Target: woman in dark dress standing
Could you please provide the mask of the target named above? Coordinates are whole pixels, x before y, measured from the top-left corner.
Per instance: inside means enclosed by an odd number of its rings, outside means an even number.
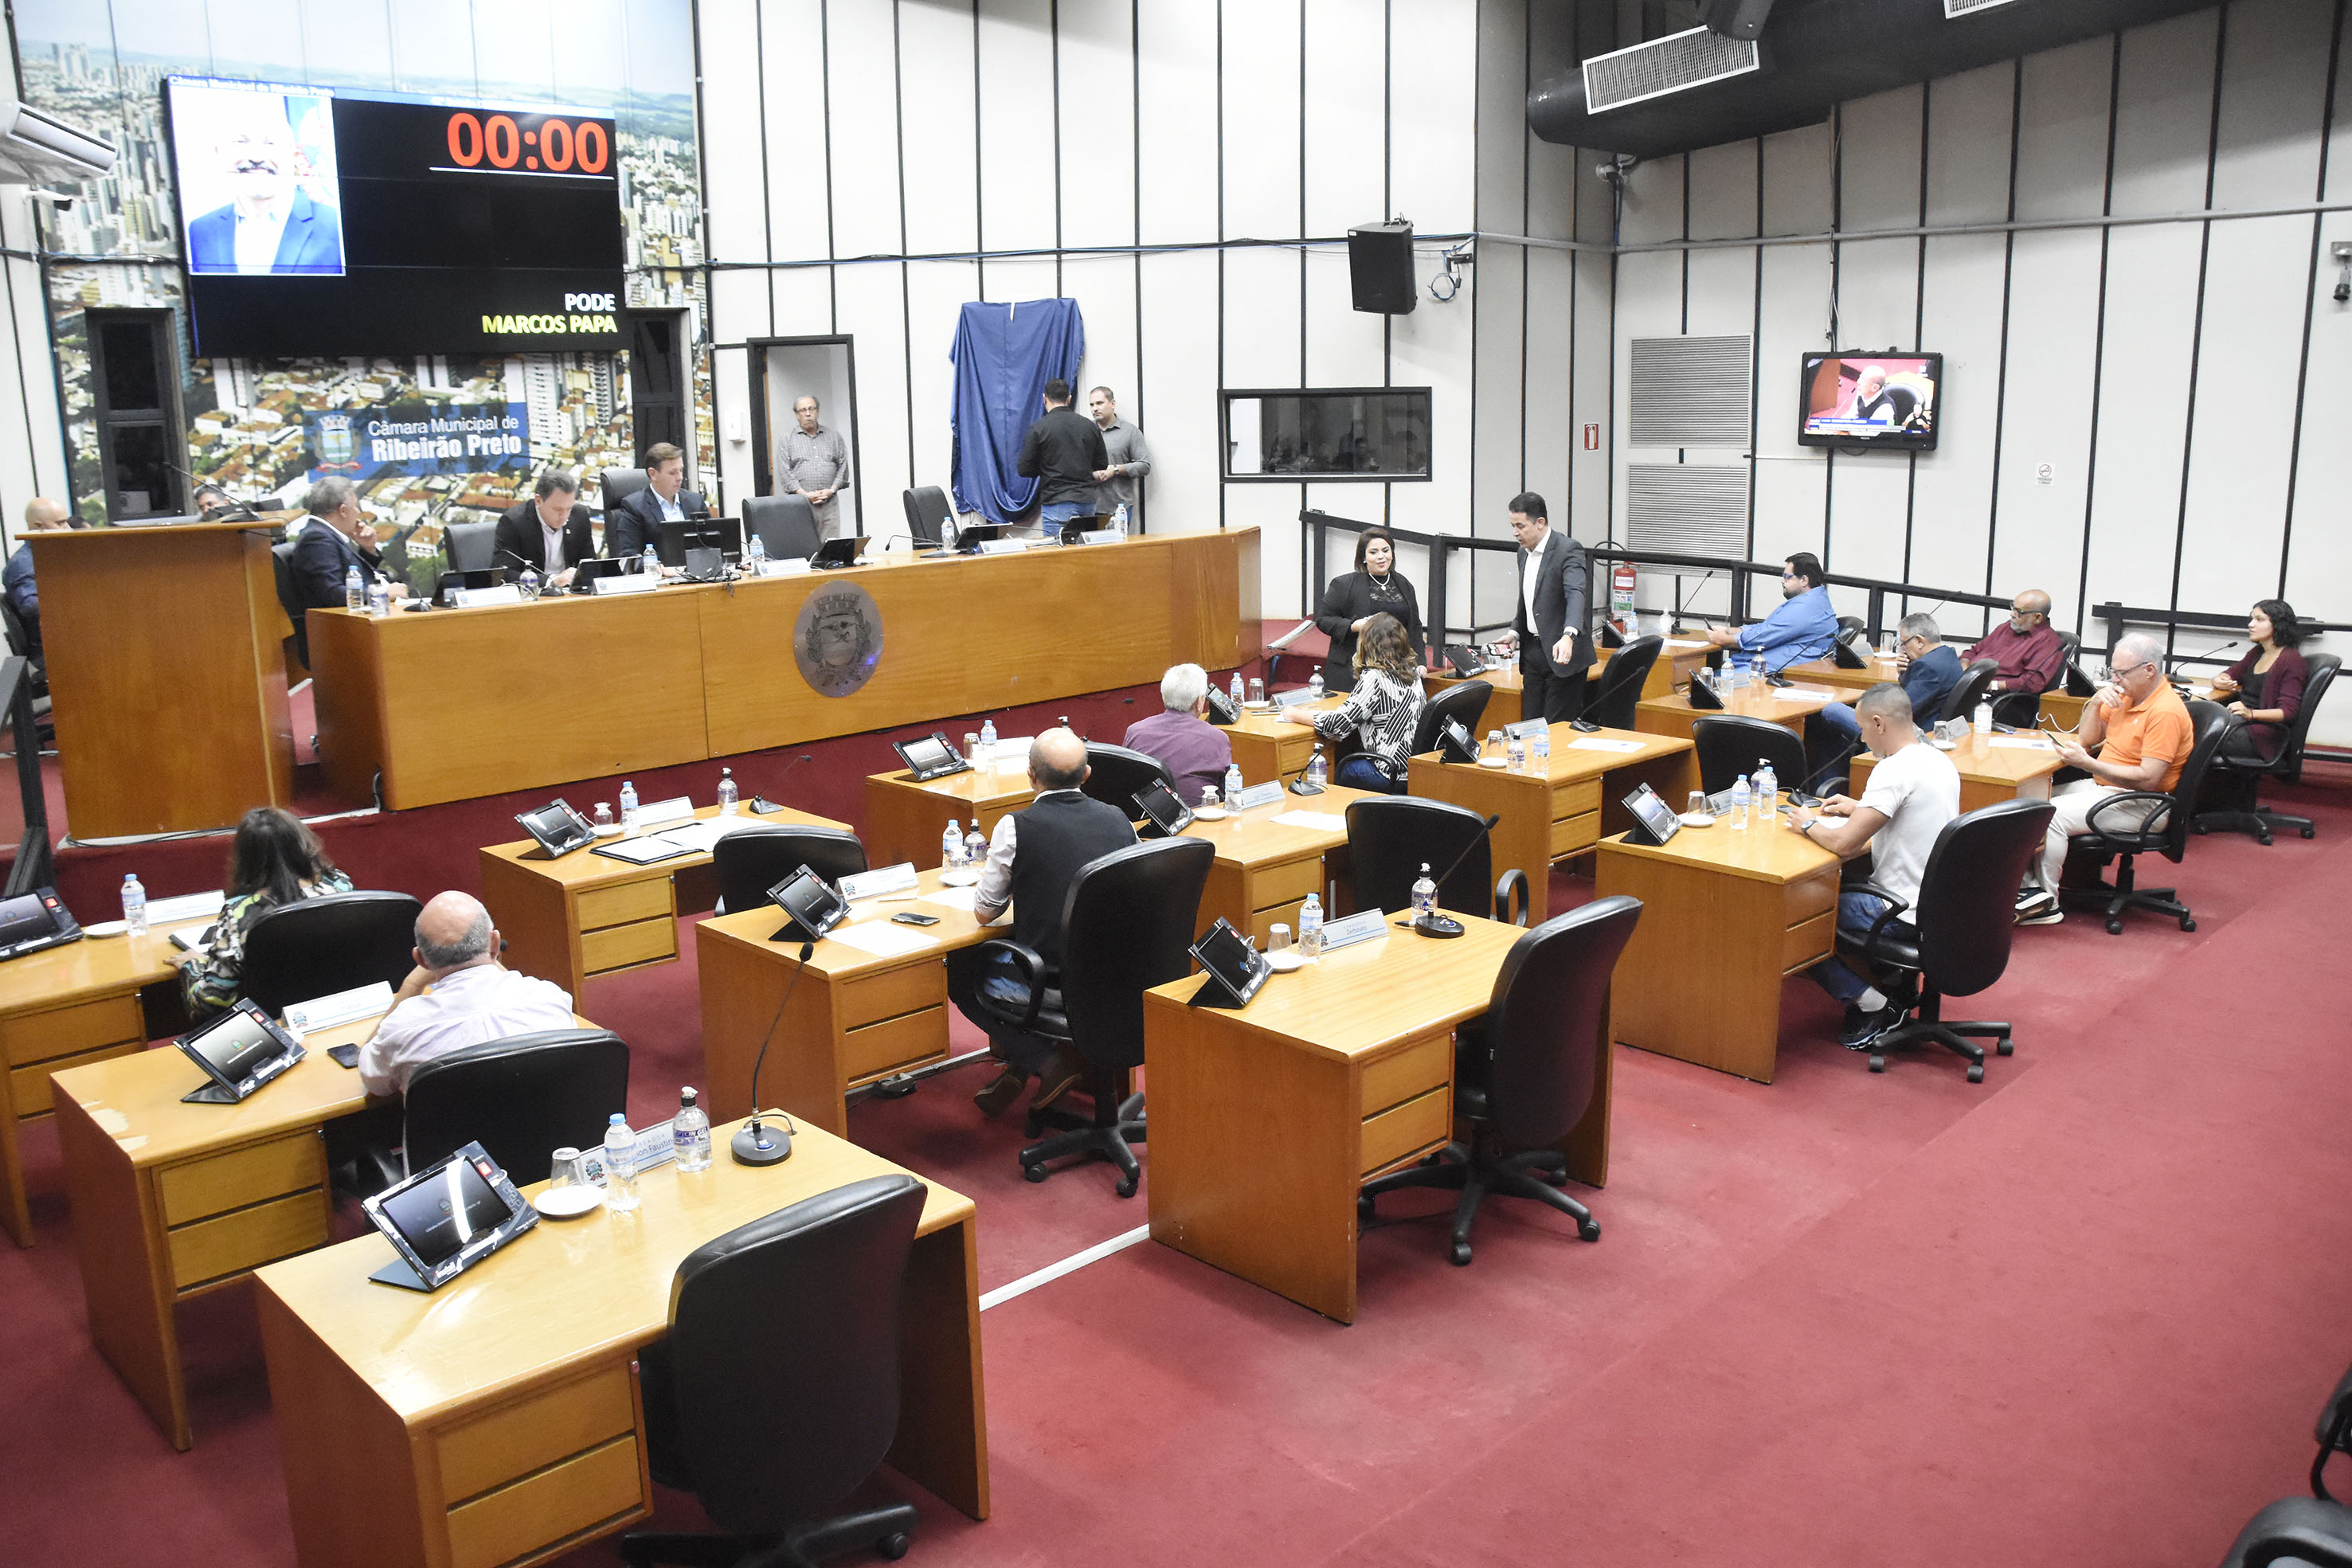
[[[1394,616],[1403,628],[1416,666],[1426,663],[1423,628],[1413,585],[1395,570],[1395,543],[1386,529],[1372,527],[1360,536],[1354,571],[1330,580],[1317,615],[1317,625],[1329,638],[1329,651],[1323,672],[1325,689],[1338,694],[1351,691],[1354,684],[1354,656],[1359,636],[1371,617],[1383,612]]]

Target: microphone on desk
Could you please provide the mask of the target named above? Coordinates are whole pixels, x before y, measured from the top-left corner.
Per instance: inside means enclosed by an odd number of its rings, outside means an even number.
[[[2200,654],[2194,655],[2175,655],[2168,661],[2167,674],[2168,678],[2176,680],[2183,679],[2169,666],[2177,666],[2185,663],[2203,663],[2221,653],[2238,647],[2243,639],[2233,638]]]
[[[1423,936],[1437,938],[1451,938],[1464,936],[1465,928],[1461,923],[1438,912],[1433,904],[1431,911],[1413,919],[1412,928]],[[1440,888],[1481,843],[1487,841],[1487,836],[1499,822],[1499,815],[1489,815],[1485,818],[1481,834],[1468,841],[1454,862],[1433,881]]]
[[[755,794],[751,802],[751,809],[754,814],[770,814],[782,809],[780,803],[766,800],[763,796]],[[777,777],[779,781],[789,775],[794,768],[812,759],[813,754],[803,752],[790,761]]]
[[[760,1105],[759,1084],[767,1048],[788,1006],[799,978],[812,958],[814,944],[813,939],[802,943],[793,972],[756,1059],[751,1082],[753,1110],[745,1126],[737,1132],[730,1143],[731,1157],[739,1164],[754,1166],[771,1166],[790,1157],[791,1151],[790,1133],[767,1129]]]

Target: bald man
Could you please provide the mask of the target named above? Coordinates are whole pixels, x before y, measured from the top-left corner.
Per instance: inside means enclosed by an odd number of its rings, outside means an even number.
[[[1065,727],[1040,733],[1030,747],[1028,771],[1034,797],[1029,808],[999,820],[974,897],[975,913],[983,923],[1013,910],[1012,938],[1045,959],[1049,988],[1058,986],[1065,935],[1062,923],[1068,888],[1083,864],[1137,841],[1131,823],[1119,809],[1084,795],[1080,787],[1089,772],[1084,741]],[[1012,959],[999,955],[983,963],[965,950],[950,956],[950,995],[962,1012],[990,1035],[992,1051],[1005,1065],[974,1098],[983,1114],[992,1117],[1010,1108],[1032,1076],[1039,1081],[1033,1108],[1048,1106],[1084,1077],[1085,1062],[1070,1046],[1005,1027],[979,1007],[975,992],[1015,1009],[1024,1006],[1029,995]]]
[[[507,969],[497,961],[501,941],[484,905],[466,893],[443,892],[425,904],[415,926],[415,967],[397,991],[393,1007],[362,1046],[357,1061],[365,1092],[372,1096],[403,1095],[414,1072],[426,1061],[452,1051],[516,1035],[576,1027],[570,995],[552,984]]]
[[[0,571],[0,591],[24,623],[28,642],[26,655],[38,658],[42,651],[38,599],[32,549],[28,542],[20,542]],[[24,516],[25,529],[29,532],[49,531],[68,527],[70,512],[60,501],[37,497],[27,504]]]
[[[2030,588],[2015,594],[2010,617],[1963,654],[1963,664],[1991,658],[1997,665],[1995,685],[1997,690],[2043,693],[2056,685],[2064,663],[2063,646],[2050,622],[2051,600],[2046,591]]]

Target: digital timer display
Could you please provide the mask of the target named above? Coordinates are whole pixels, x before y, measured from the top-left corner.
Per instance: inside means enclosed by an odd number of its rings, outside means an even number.
[[[471,111],[457,111],[447,117],[446,141],[452,165],[461,169],[516,170],[601,174],[608,169],[611,153],[610,136],[603,121],[569,120],[552,116],[521,117],[501,111],[482,116]]]

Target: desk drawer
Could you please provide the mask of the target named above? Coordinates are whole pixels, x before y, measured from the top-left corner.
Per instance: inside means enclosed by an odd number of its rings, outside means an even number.
[[[182,1227],[168,1233],[174,1286],[184,1290],[326,1244],[331,1204],[323,1190],[292,1195]]]
[[[1321,855],[1316,854],[1295,861],[1258,868],[1250,878],[1248,898],[1254,910],[1265,910],[1299,902],[1311,893],[1319,894],[1323,891],[1324,871]]]
[[[11,1103],[19,1120],[47,1114],[55,1106],[51,1074],[90,1063],[136,1053],[147,1048],[144,1041],[135,1040],[102,1046],[76,1055],[46,1061],[36,1066],[16,1068],[9,1074]]]
[[[1840,886],[1838,868],[1831,867],[1821,873],[1787,884],[1784,889],[1784,924],[1790,927],[1797,926],[1825,912],[1835,912]]]
[[[101,999],[75,1006],[0,1019],[0,1059],[13,1067],[91,1051],[100,1047],[128,1042],[144,1042],[144,1026],[138,998],[134,995]]]
[[[943,1056],[949,1049],[946,1011],[942,1005],[845,1031],[841,1062],[846,1082],[852,1083],[908,1067],[918,1062]]]
[[[849,981],[838,988],[838,1017],[843,1030],[852,1030],[946,1003],[946,967],[935,957]]]
[[[664,874],[646,879],[583,893],[577,898],[578,925],[583,932],[655,917],[675,918],[674,890],[670,876]]]
[[[1450,1092],[1444,1085],[1363,1120],[1360,1150],[1362,1174],[1368,1176],[1424,1149],[1446,1143],[1451,1132]]]
[[[1596,810],[1566,819],[1555,821],[1550,827],[1549,855],[1555,860],[1590,850],[1596,844],[1600,836],[1600,812]]]
[[[1601,782],[1597,778],[1559,783],[1552,788],[1551,817],[1556,822],[1599,810],[1601,804]]]
[[[177,1226],[266,1199],[323,1186],[326,1178],[322,1141],[317,1134],[306,1132],[162,1169],[156,1178],[159,1199],[166,1226]]]
[[[490,1413],[435,1433],[444,1497],[460,1502],[495,1490],[572,1454],[577,1454],[635,1430],[635,1405],[628,1365],[618,1362]]]
[[[1453,1065],[1453,1041],[1450,1035],[1441,1034],[1405,1046],[1363,1065],[1360,1082],[1361,1106],[1366,1113],[1375,1113],[1449,1082]]]
[[[1792,926],[1785,932],[1780,961],[1782,973],[1786,975],[1808,967],[1834,951],[1835,935],[1835,912],[1831,911]]]
[[[1307,766],[1317,740],[1313,731],[1300,728],[1295,735],[1284,737],[1278,744],[1277,755],[1281,772],[1286,777],[1301,772]]]
[[[666,913],[658,917],[582,933],[583,973],[593,976],[646,963],[674,958],[677,953],[677,926],[675,918]]]
[[[497,1568],[587,1531],[643,1513],[647,1509],[637,1437],[631,1432],[513,1483],[451,1509],[446,1516],[451,1568]]]

